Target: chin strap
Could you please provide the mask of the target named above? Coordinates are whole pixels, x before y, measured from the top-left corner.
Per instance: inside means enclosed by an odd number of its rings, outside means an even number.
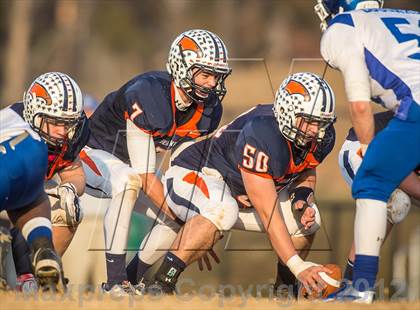
[[[185,111],[190,107],[192,103],[191,101],[187,102],[185,102],[182,98],[180,94],[180,91],[178,87],[174,85],[175,91],[175,104],[177,109],[181,111]]]

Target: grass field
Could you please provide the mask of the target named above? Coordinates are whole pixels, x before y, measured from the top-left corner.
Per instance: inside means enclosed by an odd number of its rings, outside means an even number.
[[[293,302],[289,300],[270,300],[266,298],[256,298],[250,297],[245,299],[240,297],[209,296],[187,295],[172,297],[161,297],[141,296],[130,298],[113,298],[99,294],[77,294],[77,291],[72,294],[63,295],[61,294],[41,294],[34,296],[26,297],[21,294],[9,293],[0,293],[0,309],[17,309],[21,310],[30,309],[54,310],[61,309],[138,309],[146,310],[163,309],[180,309],[184,310],[195,309],[205,310],[208,309],[256,309],[267,310],[271,309],[324,310],[357,309],[394,310],[416,310],[420,309],[420,301],[414,302],[378,302],[371,305],[366,305],[343,303],[332,303],[310,302],[306,301],[300,302]]]

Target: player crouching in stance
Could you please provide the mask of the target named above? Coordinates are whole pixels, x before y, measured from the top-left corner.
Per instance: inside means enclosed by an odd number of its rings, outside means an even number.
[[[70,149],[74,146],[71,142],[78,137],[79,127],[82,122],[82,95],[76,83],[65,74],[57,73],[47,73],[37,78],[33,83],[24,97],[24,102],[12,105],[0,111],[0,173],[1,177],[0,196],[0,210],[6,209],[10,219],[16,229],[12,230],[13,240],[13,251],[18,276],[33,273],[40,287],[56,289],[58,285],[64,281],[61,260],[54,249],[50,202],[44,190],[44,180],[66,166],[66,161],[72,161],[66,148]],[[79,185],[81,194],[84,187],[84,178],[72,178],[64,170],[60,175],[65,182],[55,190],[60,202],[60,206],[73,223],[78,223],[81,218],[80,210],[77,202],[77,190]],[[69,165],[79,174],[84,175],[80,164]],[[62,245],[57,235],[58,248]],[[23,281],[31,280],[26,277]],[[33,284],[30,290],[35,289]],[[31,261],[28,260],[31,253]]]
[[[403,180],[398,189],[394,190],[387,204],[387,219],[386,238],[393,226],[403,221],[410,211],[411,205],[411,197],[420,201],[420,179],[415,172],[413,172]],[[360,143],[353,128],[351,128],[341,148],[339,156],[339,165],[343,176],[348,185],[351,187],[355,176],[362,162],[363,158],[360,151]],[[340,290],[328,297],[329,300],[341,293],[353,281],[353,271],[355,256],[355,247],[353,242],[349,253],[344,275],[342,286]],[[388,111],[374,114],[375,131],[375,135],[385,128],[394,115],[393,111]],[[416,167],[418,171],[420,167]]]
[[[331,88],[324,80],[312,73],[298,73],[288,77],[281,85],[276,95],[274,104],[256,106],[219,130],[212,138],[195,143],[184,150],[173,160],[171,168],[166,172],[164,182],[168,205],[180,220],[186,222],[180,231],[155,276],[154,283],[146,288],[146,292],[160,290],[166,293],[172,293],[180,273],[190,264],[207,252],[221,236],[223,232],[233,228],[254,231],[266,231],[279,260],[276,288],[282,284],[293,285],[297,279],[313,290],[320,291],[325,284],[318,274],[322,271],[329,272],[326,268],[304,260],[306,252],[300,257],[296,249],[309,249],[316,231],[320,224],[320,216],[313,199],[316,180],[316,168],[334,147],[335,133],[332,124],[335,119],[335,99]]]
[[[103,283],[103,291],[115,295],[135,294],[137,290],[128,282],[125,267],[126,249],[131,215],[140,189],[148,196],[156,207],[165,207],[163,185],[155,173],[156,153],[165,150],[170,150],[184,142],[212,133],[218,127],[222,113],[222,100],[226,92],[224,82],[230,73],[226,46],[218,36],[206,30],[189,30],[178,36],[171,45],[167,66],[168,72],[160,71],[149,72],[136,76],[118,90],[107,95],[90,119],[91,136],[87,146],[81,153],[87,177],[88,186],[99,190],[112,199],[104,219],[104,227],[106,251],[107,283]]]
[[[85,187],[85,175],[78,154],[87,141],[89,133],[83,109],[83,99],[81,91],[75,81],[65,74],[57,72],[50,72],[42,75],[35,79],[24,96],[23,101],[9,107],[28,123],[32,130],[36,132],[47,145],[48,153],[48,166],[45,175],[45,187],[50,187],[46,190],[51,206],[52,235],[54,247],[58,255],[62,256],[69,245],[83,216],[79,203],[79,196],[83,194]],[[19,230],[15,227],[11,229],[12,238],[12,249],[17,277],[16,286],[17,290],[26,292],[36,290],[36,284],[33,278],[29,255],[30,251],[26,242]],[[54,178],[54,187],[50,186]]]

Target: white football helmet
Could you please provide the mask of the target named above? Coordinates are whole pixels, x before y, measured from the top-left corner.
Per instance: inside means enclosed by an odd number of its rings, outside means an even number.
[[[328,26],[328,22],[336,15],[343,12],[355,10],[374,8],[382,8],[385,0],[317,0],[317,3],[314,7],[315,12],[321,21],[320,27],[322,31],[326,30]]]
[[[167,70],[171,75],[176,86],[182,89],[188,97],[194,101],[201,102],[205,102],[209,95],[213,93],[218,96],[221,102],[226,93],[226,89],[224,83],[225,80],[231,72],[231,70],[228,65],[228,54],[227,49],[224,43],[218,36],[211,32],[206,30],[195,29],[187,31],[179,35],[173,42],[170,49],[167,65]],[[214,74],[218,76],[217,84],[214,89],[209,89],[198,85],[194,83],[194,74],[193,69],[196,68]],[[206,94],[204,97],[198,93]],[[200,92],[196,92],[197,88]]]
[[[23,99],[24,108],[23,113],[24,118],[31,126],[50,146],[59,147],[66,143],[71,143],[71,141],[77,138],[79,129],[85,120],[85,115],[83,111],[83,98],[81,90],[75,81],[67,75],[59,72],[50,72],[37,77],[25,93]],[[67,136],[64,138],[55,138],[50,135],[48,124],[59,125],[65,126],[67,130]],[[44,126],[45,122],[48,126]],[[47,131],[43,130],[47,127]]]
[[[312,148],[312,142],[320,143],[325,139],[326,128],[334,122],[336,118],[335,113],[335,97],[331,88],[324,79],[312,73],[306,72],[291,75],[282,82],[276,94],[273,110],[281,132],[285,138],[292,142],[298,147],[302,149]],[[297,121],[299,117],[308,123],[315,122],[319,123],[319,129],[315,141],[303,131]]]

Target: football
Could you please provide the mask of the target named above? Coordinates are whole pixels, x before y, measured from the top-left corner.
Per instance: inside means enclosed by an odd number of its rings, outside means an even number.
[[[316,291],[308,292],[304,286],[302,285],[299,291],[299,298],[303,298],[312,300],[315,299],[319,299],[326,298],[330,294],[335,292],[339,288],[342,277],[342,273],[341,269],[338,265],[334,264],[327,264],[323,266],[333,271],[331,274],[327,274],[324,272],[319,273],[320,277],[327,283],[327,287],[322,290],[322,291],[317,293]]]

